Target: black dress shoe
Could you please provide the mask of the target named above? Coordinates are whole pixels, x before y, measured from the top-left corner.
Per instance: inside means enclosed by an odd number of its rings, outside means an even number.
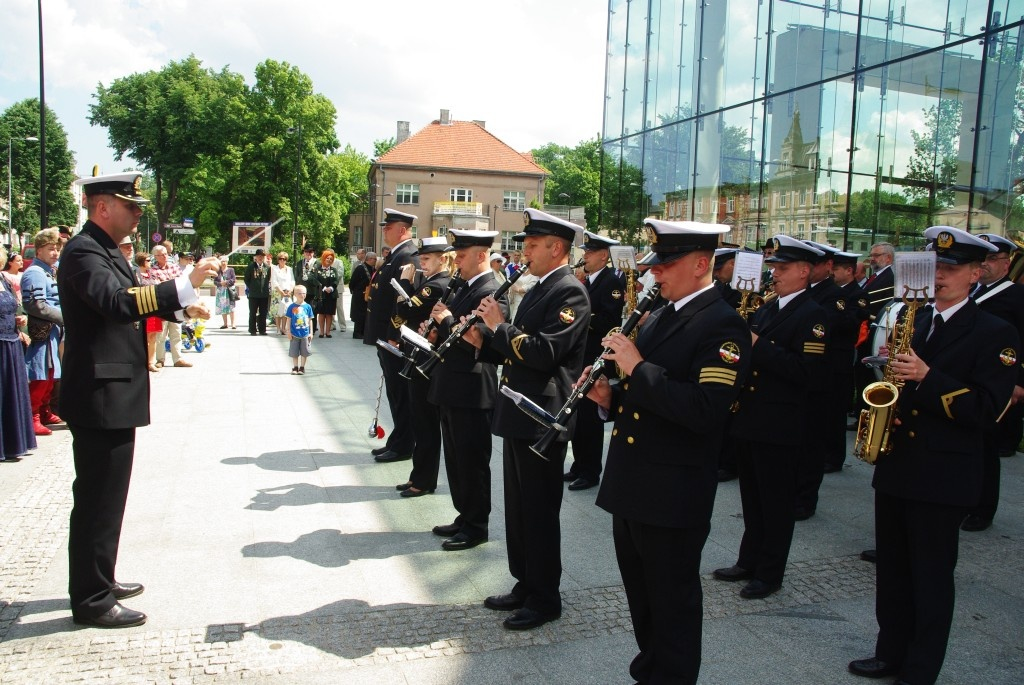
[[[513,630],[529,630],[540,626],[546,623],[560,618],[560,613],[546,614],[539,612],[529,608],[524,607],[519,609],[514,613],[503,621],[503,625],[506,629]]]
[[[525,600],[511,593],[508,594],[488,596],[484,601],[484,606],[489,609],[499,611],[512,611],[523,607]]]
[[[734,480],[737,478],[737,474],[727,469],[719,469],[717,473],[717,478],[718,482],[726,482]]]
[[[142,594],[144,590],[144,585],[137,583],[115,583],[111,588],[111,592],[116,599],[120,600],[136,596]]]
[[[473,548],[488,541],[487,536],[483,536],[472,538],[466,534],[460,531],[451,537],[442,542],[442,549],[449,551],[459,551]]]
[[[876,658],[872,657],[863,659],[851,661],[848,666],[848,670],[852,673],[859,676],[871,678],[882,678],[896,674],[900,671],[900,666],[882,661]]]
[[[413,485],[411,481],[406,482],[395,486],[396,490],[400,491],[404,491],[409,489]]]
[[[823,471],[826,474],[836,473],[842,471],[842,464],[825,464]]]
[[[403,455],[389,449],[387,452],[374,457],[375,461],[379,463],[386,463],[402,461],[411,459],[411,454]]]
[[[877,563],[877,551],[874,549],[869,549],[861,552],[860,555],[860,559],[872,563]]]
[[[797,508],[794,513],[794,521],[803,521],[808,519],[815,515],[815,509],[801,508]]]
[[[390,448],[385,445],[381,447],[375,448],[371,450],[371,455],[376,457],[390,451]]]
[[[461,529],[461,525],[456,523],[434,526],[432,529],[432,533],[438,536],[449,538],[458,533]]]
[[[563,473],[562,480],[565,482],[571,482],[577,479],[575,474],[571,472]]]
[[[434,493],[434,489],[421,489],[410,487],[401,491],[400,496],[404,498],[411,498],[418,497]]]
[[[713,571],[713,577],[718,580],[731,582],[743,580],[747,580],[753,578],[753,571],[735,565],[730,567],[717,569]]]
[[[977,515],[972,514],[967,516],[963,521],[960,527],[962,531],[973,532],[977,532],[985,530],[990,527],[992,523],[992,519],[987,519]]]
[[[148,618],[144,613],[129,609],[119,604],[115,604],[110,610],[96,617],[88,617],[74,616],[73,619],[76,624],[107,628],[120,628],[136,626],[144,624]]]
[[[589,489],[595,487],[598,483],[581,477],[572,481],[568,486],[568,490],[573,491],[577,491]]]
[[[781,589],[781,583],[773,584],[766,583],[757,579],[753,579],[739,592],[741,597],[747,599],[761,599],[769,596]]]

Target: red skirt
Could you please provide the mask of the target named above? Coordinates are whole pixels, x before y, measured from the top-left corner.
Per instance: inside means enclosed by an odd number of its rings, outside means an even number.
[[[162,332],[164,320],[158,317],[148,317],[146,320],[146,333],[157,333]]]

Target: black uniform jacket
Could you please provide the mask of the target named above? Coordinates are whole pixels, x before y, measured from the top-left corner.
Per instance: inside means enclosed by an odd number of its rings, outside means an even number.
[[[360,264],[357,263],[354,267],[349,284],[349,290],[352,295],[362,300],[365,289],[370,283],[370,277],[373,271],[369,266],[364,263]]]
[[[771,303],[761,307],[751,316],[750,327],[760,336],[753,346],[750,374],[740,395],[738,411],[732,426],[732,435],[742,439],[784,445],[798,445],[804,441],[807,430],[806,422],[809,417],[810,389],[815,380],[822,378],[826,370],[827,320],[825,311],[811,299],[809,290],[804,290],[769,320]]]
[[[150,421],[149,377],[145,326],[137,323],[146,317],[155,315],[171,318],[180,306],[174,280],[152,286],[137,286],[130,266],[113,241],[103,230],[89,220],[78,235],[71,239],[63,249],[57,277],[66,331],[60,404],[62,417],[70,423],[104,429],[120,429],[148,425]]]
[[[878,277],[865,284],[864,290],[866,291],[867,299],[867,308],[870,315],[877,317],[878,313],[894,298],[894,272],[891,265],[877,276]]]
[[[826,355],[831,370],[835,373],[853,373],[855,348],[861,322],[867,317],[867,302],[855,292],[838,286],[832,278],[827,278],[810,288],[811,298],[825,310],[828,329],[828,343]]]
[[[986,288],[986,292],[978,294],[975,300],[981,310],[994,315],[1012,325],[1016,330],[1020,339],[1024,341],[1024,285],[1010,282],[1008,278],[1004,278]],[[1024,363],[1018,366],[1018,378],[1016,385],[1024,387]],[[1011,283],[1004,287],[1002,283]]]
[[[611,329],[620,326],[622,322],[625,290],[624,280],[612,267],[606,267],[596,274],[592,283],[587,277],[585,284],[591,307],[591,315],[585,351],[585,358],[592,361],[603,351],[601,341]]]
[[[715,287],[720,293],[725,302],[734,309],[738,308],[742,299],[742,294],[737,290],[731,287],[730,283],[720,282],[716,280],[714,283]]]
[[[501,323],[494,334],[485,338],[484,353],[489,360],[504,365],[500,382],[525,395],[552,414],[557,414],[565,402],[581,372],[584,362],[584,351],[590,318],[590,305],[585,289],[565,264],[552,272],[529,292],[520,303],[514,323]],[[542,436],[546,429],[516,407],[511,400],[499,393],[492,422],[492,432],[501,437],[533,441]],[[571,436],[571,429],[559,435],[559,441],[568,441]]]
[[[983,474],[983,435],[1008,404],[1020,365],[1018,336],[1012,326],[994,316],[981,311],[975,302],[969,301],[926,342],[933,313],[931,307],[921,307],[917,312],[912,348],[931,367],[922,383],[907,382],[900,393],[897,416],[901,423],[893,429],[893,452],[878,457],[873,484],[878,491],[906,499],[947,505],[975,506],[980,497]]]
[[[461,338],[446,352],[442,362],[435,367],[432,374],[428,400],[434,404],[441,406],[483,409],[493,409],[497,388],[497,374],[496,365],[481,359],[477,349]],[[488,269],[468,286],[464,286],[449,301],[448,308],[453,317],[438,326],[436,344],[441,344],[450,337],[453,327],[457,326],[462,317],[470,315],[484,297],[492,295],[499,285],[492,271]],[[508,314],[507,301],[503,297],[499,302],[506,318]]]
[[[415,331],[419,329],[420,324],[428,318],[435,303],[439,301],[444,291],[448,286],[450,277],[447,271],[442,271],[435,274],[428,279],[416,278],[412,281],[402,279],[398,280],[404,292],[409,296],[409,300],[401,301],[396,304],[396,315],[403,319],[405,325]]]
[[[399,329],[404,321],[397,313],[397,294],[391,284],[391,278],[399,278],[403,265],[413,264],[417,249],[414,241],[408,240],[391,252],[388,259],[373,279],[370,297],[367,301],[367,314],[362,342],[367,345],[375,345],[378,339],[396,342],[400,336]]]
[[[644,359],[614,393],[609,415],[615,422],[608,453],[607,466],[596,504],[613,514],[652,525],[671,527],[703,526],[709,524],[715,495],[717,466],[727,416],[744,380],[751,360],[751,337],[745,321],[723,300],[717,287],[700,294],[677,311],[671,304],[654,313],[635,342]]]

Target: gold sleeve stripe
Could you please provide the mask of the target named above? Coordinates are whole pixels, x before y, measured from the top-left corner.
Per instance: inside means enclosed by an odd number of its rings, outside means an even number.
[[[825,350],[825,345],[822,343],[811,343],[807,342],[809,343],[804,343],[803,350],[804,354],[824,354]]]
[[[725,380],[731,383],[735,382],[738,373],[734,370],[718,367],[706,367],[701,369],[699,376],[701,383],[706,378],[716,378]]]
[[[410,300],[412,304],[418,307],[422,305],[422,301],[416,296],[413,296]]]
[[[957,396],[970,392],[970,388],[965,388],[948,393],[941,396],[941,400],[945,413],[951,419],[955,419],[950,410],[950,407],[953,401]]]
[[[732,380],[724,378],[716,377],[709,377],[701,376],[698,382],[700,384],[705,384],[716,383],[731,386],[735,386],[735,381],[733,378]]]
[[[396,316],[391,319],[392,326],[396,329],[400,329],[403,324],[404,324],[405,320],[400,317]]]
[[[157,309],[155,289],[155,286],[145,286],[143,287],[133,287],[128,289],[128,293],[134,296],[136,307],[140,315],[147,315]]]
[[[529,336],[525,334],[520,334],[522,335],[517,336],[510,341],[510,344],[512,348],[514,353],[519,360],[524,360],[520,352],[520,348],[524,340],[526,340]]]

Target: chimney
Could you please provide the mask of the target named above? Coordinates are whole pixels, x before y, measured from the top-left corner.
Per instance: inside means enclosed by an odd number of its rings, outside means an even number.
[[[397,145],[402,143],[410,137],[410,123],[407,121],[397,121],[397,131],[395,144]]]
[[[449,109],[440,109],[440,125],[447,126],[451,124],[450,113]]]
[[[473,123],[477,125],[482,129],[486,129],[486,122],[481,120],[473,120]]]

